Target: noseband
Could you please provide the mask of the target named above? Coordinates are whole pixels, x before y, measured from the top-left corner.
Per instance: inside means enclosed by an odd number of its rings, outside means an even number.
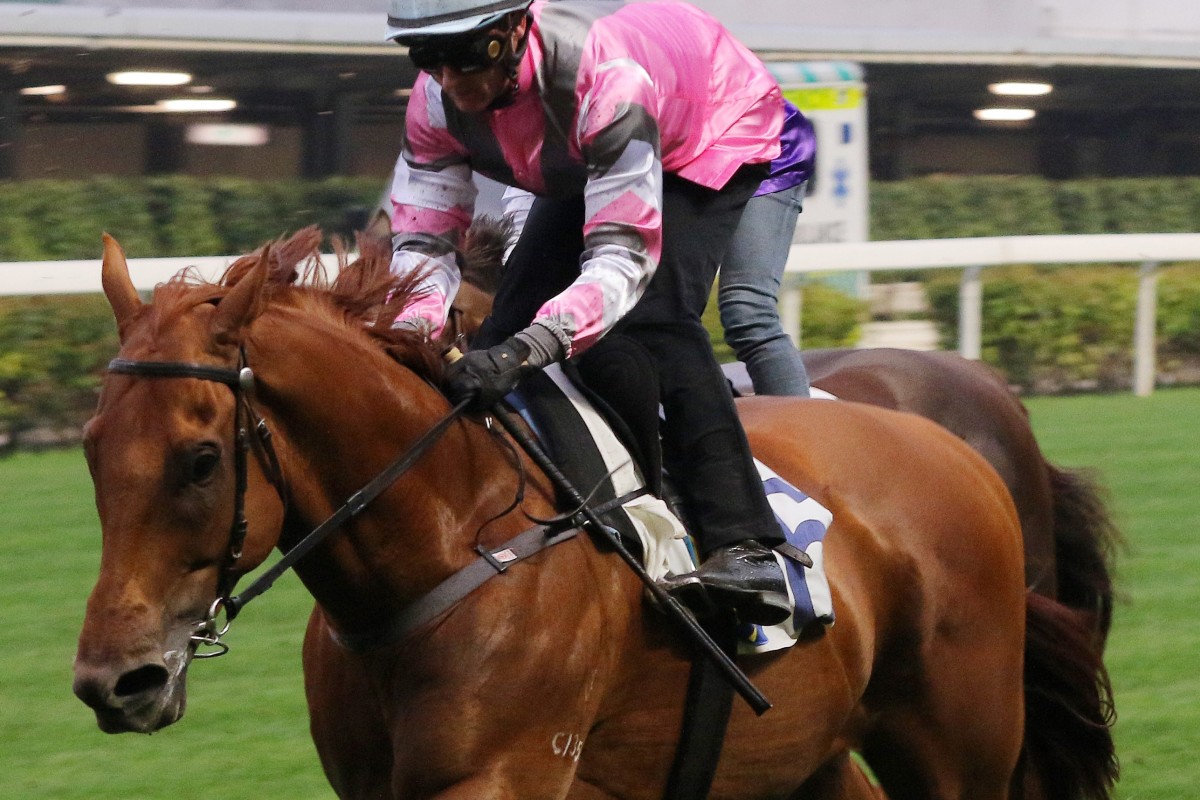
[[[229,648],[221,639],[228,632],[231,622],[248,602],[266,591],[278,578],[325,538],[362,510],[413,466],[419,458],[445,431],[462,412],[469,401],[462,401],[419,439],[413,446],[346,501],[343,505],[284,554],[280,561],[261,575],[239,595],[232,595],[238,576],[235,567],[242,554],[248,528],[245,512],[245,499],[248,483],[247,454],[249,447],[249,425],[251,421],[267,463],[266,474],[287,507],[287,492],[268,425],[252,406],[256,378],[248,365],[244,347],[239,349],[238,366],[234,368],[217,367],[188,362],[151,361],[116,358],[109,362],[107,372],[150,378],[190,378],[223,384],[232,390],[235,400],[234,446],[235,488],[234,512],[226,555],[218,581],[217,594],[204,619],[198,623],[190,638],[196,648],[207,646],[217,649],[205,652],[194,651],[194,658],[205,658],[223,655]],[[223,610],[225,615],[224,625],[217,621]]]

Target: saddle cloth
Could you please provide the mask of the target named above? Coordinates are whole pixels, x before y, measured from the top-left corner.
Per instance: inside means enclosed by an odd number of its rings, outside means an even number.
[[[806,629],[811,632],[834,622],[831,592],[824,568],[823,539],[832,519],[832,513],[759,461],[755,461],[771,506],[788,542],[807,553],[814,563],[808,569],[776,553],[787,580],[795,613],[781,624],[770,626],[743,624],[738,631],[739,653],[763,653],[790,647]],[[544,398],[533,402],[525,385],[507,398],[556,458],[555,440],[562,441],[561,429],[575,427],[569,436],[570,448],[591,447],[604,469],[578,487],[584,495],[598,482],[609,483],[596,496],[597,501],[630,493],[647,485],[636,463],[603,416],[556,363],[546,369],[535,391]],[[681,574],[693,571],[697,565],[696,550],[682,523],[662,499],[646,493],[623,505],[626,520],[616,526],[637,537],[647,572],[656,580],[670,573]],[[546,393],[558,393],[562,396],[553,399],[555,436],[546,437],[544,411]]]

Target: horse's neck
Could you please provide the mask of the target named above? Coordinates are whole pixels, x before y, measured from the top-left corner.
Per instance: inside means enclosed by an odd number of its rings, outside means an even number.
[[[517,494],[517,472],[495,441],[477,424],[459,420],[398,481],[297,566],[301,579],[341,629],[362,629],[384,613],[403,607],[471,559],[477,533],[491,517],[503,512]],[[358,343],[327,339],[320,342],[290,342],[271,349],[262,360],[265,412],[280,429],[280,446],[291,502],[283,536],[284,547],[292,545],[409,449],[449,411],[447,401],[417,375]],[[514,521],[507,519],[488,526],[489,536],[513,527]]]

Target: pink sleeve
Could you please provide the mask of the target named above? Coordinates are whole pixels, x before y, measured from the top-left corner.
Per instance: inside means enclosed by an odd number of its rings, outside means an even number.
[[[406,137],[402,155],[403,169],[397,169],[391,197],[393,206],[392,229],[394,233],[422,233],[445,237],[455,242],[468,227],[472,218],[477,191],[471,179],[471,169],[466,148],[449,133],[443,108],[440,87],[421,72],[412,93],[406,117]]]
[[[584,250],[580,278],[541,308],[537,316],[570,336],[573,352],[582,351],[596,341],[637,303],[657,268],[662,245],[662,165],[659,156],[659,135],[653,82],[640,65],[626,58],[600,64],[590,85],[585,84],[577,133],[589,174],[585,192]]]

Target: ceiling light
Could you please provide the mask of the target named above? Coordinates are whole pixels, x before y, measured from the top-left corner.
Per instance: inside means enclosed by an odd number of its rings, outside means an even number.
[[[49,85],[26,87],[20,89],[20,94],[28,96],[45,96],[63,94],[66,89],[65,85]]]
[[[219,112],[232,110],[237,106],[236,101],[229,99],[207,98],[174,98],[176,99],[161,100],[156,103],[156,107],[164,111],[183,112]]]
[[[991,84],[987,87],[992,94],[1011,96],[1039,96],[1049,94],[1053,89],[1052,84],[1039,82],[1000,82]]]
[[[109,73],[106,77],[109,82],[118,85],[153,86],[177,86],[189,83],[192,79],[190,73],[158,71],[125,71]]]
[[[1034,118],[1037,114],[1033,109],[1013,108],[984,108],[973,111],[975,118],[982,121],[1026,121]]]

